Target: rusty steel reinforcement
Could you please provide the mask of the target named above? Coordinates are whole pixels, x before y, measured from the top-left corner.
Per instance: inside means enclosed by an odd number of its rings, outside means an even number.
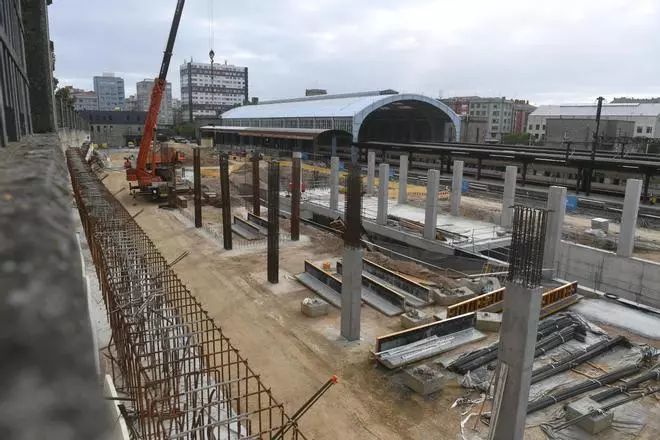
[[[231,209],[230,191],[229,172],[229,164],[228,155],[224,153],[220,155],[220,169],[221,197],[223,226],[223,242],[225,250],[232,250]]]
[[[269,282],[273,284],[277,284],[279,280],[279,213],[280,209],[279,190],[280,183],[279,180],[280,170],[278,161],[273,161],[269,163],[268,176],[268,226],[267,249],[267,277]]]
[[[252,191],[253,213],[255,215],[258,217],[260,216],[260,189],[259,166],[260,159],[259,161],[260,153],[255,152],[252,158]]]
[[[225,335],[184,285],[147,235],[84,162],[79,149],[67,150],[67,160],[76,202],[97,272],[112,332],[111,344],[107,351],[113,375],[119,390],[129,396],[133,406],[129,412],[135,416],[129,421],[142,439],[268,439],[291,422],[283,408]],[[290,439],[306,439],[294,425],[285,438]]]
[[[349,173],[347,177],[347,190],[345,206],[345,221],[346,229],[344,233],[344,244],[356,247],[361,247],[361,208],[362,184],[360,172],[360,166],[356,164],[349,164]]]
[[[528,287],[533,288],[541,285],[543,254],[547,222],[547,214],[546,210],[517,205],[514,208],[513,228],[512,233],[508,277],[508,281]]]
[[[202,228],[202,205],[201,182],[201,153],[200,148],[193,148],[193,162],[194,184],[194,200],[195,228]]]
[[[301,191],[301,158],[293,158],[292,167],[292,185],[291,208],[291,238],[294,242],[299,240],[300,226],[300,213]]]

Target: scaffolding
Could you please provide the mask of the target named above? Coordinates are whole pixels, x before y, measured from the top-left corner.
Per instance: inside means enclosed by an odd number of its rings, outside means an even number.
[[[67,158],[76,202],[97,272],[112,332],[111,344],[108,349],[113,377],[118,388],[129,396],[132,403],[134,437],[145,439],[193,439],[197,440],[270,439],[283,427],[288,427],[286,439],[306,439],[269,390],[180,280],[146,234],[125,209],[102,184],[86,163],[79,149],[67,150]]]

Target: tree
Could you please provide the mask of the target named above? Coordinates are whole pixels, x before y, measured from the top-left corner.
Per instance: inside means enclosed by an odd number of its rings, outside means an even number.
[[[71,89],[68,87],[64,87],[56,90],[55,95],[56,99],[62,100],[63,103],[68,106],[72,106],[74,105],[76,100],[75,96],[71,96]]]
[[[529,144],[531,135],[530,133],[507,133],[502,136],[502,143],[507,144]]]
[[[190,139],[190,138],[194,138],[196,135],[196,129],[194,124],[189,123],[186,123],[176,126],[175,130],[178,135],[183,136]]]

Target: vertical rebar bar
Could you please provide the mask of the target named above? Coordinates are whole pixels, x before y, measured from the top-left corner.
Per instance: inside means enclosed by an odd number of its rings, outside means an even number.
[[[291,208],[291,241],[299,241],[300,221],[301,184],[301,157],[294,157],[292,165],[292,185]]]
[[[252,158],[252,194],[253,210],[253,214],[260,217],[260,183],[259,170],[260,154],[255,151]]]
[[[269,163],[268,178],[268,224],[267,263],[268,281],[273,284],[278,283],[279,279],[279,199],[279,161],[273,161]]]
[[[220,170],[221,192],[222,215],[223,225],[223,242],[225,250],[232,250],[232,231],[231,226],[232,222],[231,213],[230,190],[229,179],[229,164],[228,155],[225,153],[220,153]]]
[[[349,173],[347,177],[347,185],[345,209],[345,222],[346,230],[344,233],[344,244],[359,247],[361,238],[361,210],[362,182],[360,172],[360,166],[354,162],[349,165]]]
[[[508,277],[509,281],[531,288],[541,285],[543,255],[547,223],[547,210],[515,205],[514,214]]]
[[[201,153],[199,148],[193,148],[193,163],[194,185],[194,203],[195,225],[196,228],[202,228],[202,206],[201,183]]]

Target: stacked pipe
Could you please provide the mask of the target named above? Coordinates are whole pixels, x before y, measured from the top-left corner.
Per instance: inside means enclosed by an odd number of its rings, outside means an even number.
[[[536,369],[532,372],[532,384],[536,383],[561,372],[569,370],[617,346],[621,345],[630,346],[630,342],[624,336],[618,336],[612,339],[608,339],[592,345],[586,348],[583,352],[579,352],[564,358],[557,362],[552,363]]]
[[[630,376],[639,372],[641,367],[637,365],[623,367],[595,378],[584,381],[553,394],[547,395],[533,401],[529,402],[527,412],[528,414],[545,408],[554,404],[617,381],[623,378]]]
[[[660,369],[654,369],[644,373],[639,376],[628,381],[623,385],[610,388],[590,396],[591,399],[597,402],[600,402],[610,398],[620,393],[626,392],[649,380],[653,380],[657,381],[660,380]]]
[[[539,356],[573,338],[580,340],[584,335],[586,331],[582,325],[574,320],[570,315],[562,315],[555,318],[542,321],[539,325],[537,333],[537,341],[535,357]],[[499,341],[486,347],[464,355],[448,366],[449,370],[460,374],[464,374],[492,361],[496,359],[499,345]]]

